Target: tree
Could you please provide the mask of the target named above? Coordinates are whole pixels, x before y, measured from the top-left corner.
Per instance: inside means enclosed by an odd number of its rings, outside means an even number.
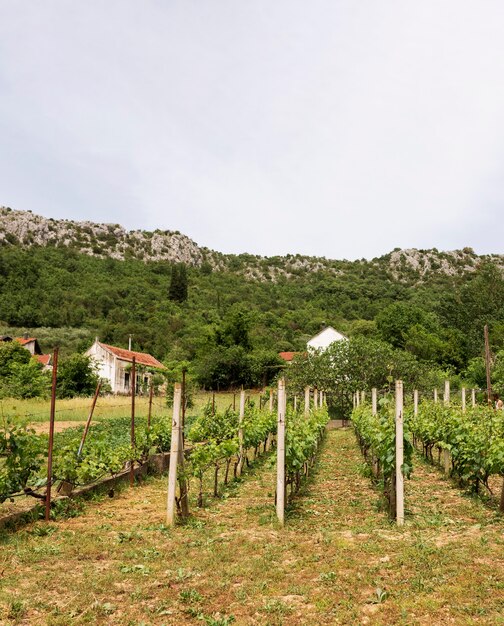
[[[170,300],[178,302],[183,302],[187,300],[188,296],[188,285],[187,268],[184,263],[177,263],[172,265],[170,286],[168,295]]]
[[[80,354],[75,354],[61,361],[58,367],[57,394],[61,398],[69,398],[77,396],[89,396],[93,394],[99,381],[95,366],[90,357]]]

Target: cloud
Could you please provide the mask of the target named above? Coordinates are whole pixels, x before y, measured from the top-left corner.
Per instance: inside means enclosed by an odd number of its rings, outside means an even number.
[[[504,68],[504,6],[498,1],[353,2],[349,1],[211,2],[134,2],[129,0],[72,4],[48,0],[44,4],[32,2],[4,3],[0,9],[0,131],[7,140],[0,142],[0,203],[56,217],[120,222],[130,227],[179,229],[203,245],[227,252],[304,253],[335,258],[373,257],[397,246],[446,249],[468,245],[481,252],[502,252],[502,235],[495,226],[502,216]]]

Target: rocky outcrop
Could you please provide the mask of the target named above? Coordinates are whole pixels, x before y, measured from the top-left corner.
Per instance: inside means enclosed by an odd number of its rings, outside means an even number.
[[[87,221],[57,220],[36,215],[29,211],[19,211],[0,206],[0,245],[15,245],[25,248],[32,246],[65,246],[82,253],[103,258],[109,257],[122,260],[133,258],[151,261],[183,262],[189,265],[201,267],[205,265],[211,270],[229,270],[250,280],[275,282],[282,279],[294,279],[307,273],[322,271],[339,276],[357,265],[363,270],[386,271],[392,280],[411,284],[420,283],[435,274],[454,276],[474,271],[482,261],[492,261],[504,270],[504,255],[491,255],[479,256],[470,248],[445,252],[436,250],[396,249],[387,255],[367,261],[363,259],[354,262],[299,255],[288,255],[284,257],[263,257],[249,254],[227,255],[201,247],[188,237],[176,231],[128,231],[118,224],[106,224]]]

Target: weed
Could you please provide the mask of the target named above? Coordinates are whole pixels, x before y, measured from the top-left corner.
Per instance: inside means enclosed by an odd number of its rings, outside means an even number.
[[[193,589],[183,590],[179,593],[179,597],[181,601],[185,604],[196,603],[202,601],[203,597],[200,593]]]
[[[26,610],[24,604],[21,600],[14,600],[10,603],[8,615],[8,618],[16,621],[22,618]]]

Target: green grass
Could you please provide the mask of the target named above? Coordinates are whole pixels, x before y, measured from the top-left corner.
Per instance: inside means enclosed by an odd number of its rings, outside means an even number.
[[[48,399],[37,398],[24,400],[6,398],[0,400],[0,417],[11,417],[23,422],[34,423],[49,421],[50,403]],[[56,400],[56,421],[72,421],[79,422],[87,419],[93,398],[79,398]],[[102,420],[111,417],[120,417],[130,415],[131,409],[131,398],[126,396],[105,396],[98,399],[94,414],[94,420]],[[188,409],[188,415],[198,414],[207,403],[212,401],[213,394],[208,392],[199,392],[193,396],[193,406]],[[238,407],[239,394],[227,393],[217,393],[215,397],[215,406],[217,411],[221,411],[228,407],[233,405],[233,394],[235,398],[236,407]],[[167,404],[165,396],[158,396],[153,399],[152,416],[171,415],[172,410]],[[148,410],[148,398],[144,396],[138,396],[135,401],[136,414],[140,417],[146,417]],[[246,395],[258,403],[260,394],[256,391],[248,391]]]

